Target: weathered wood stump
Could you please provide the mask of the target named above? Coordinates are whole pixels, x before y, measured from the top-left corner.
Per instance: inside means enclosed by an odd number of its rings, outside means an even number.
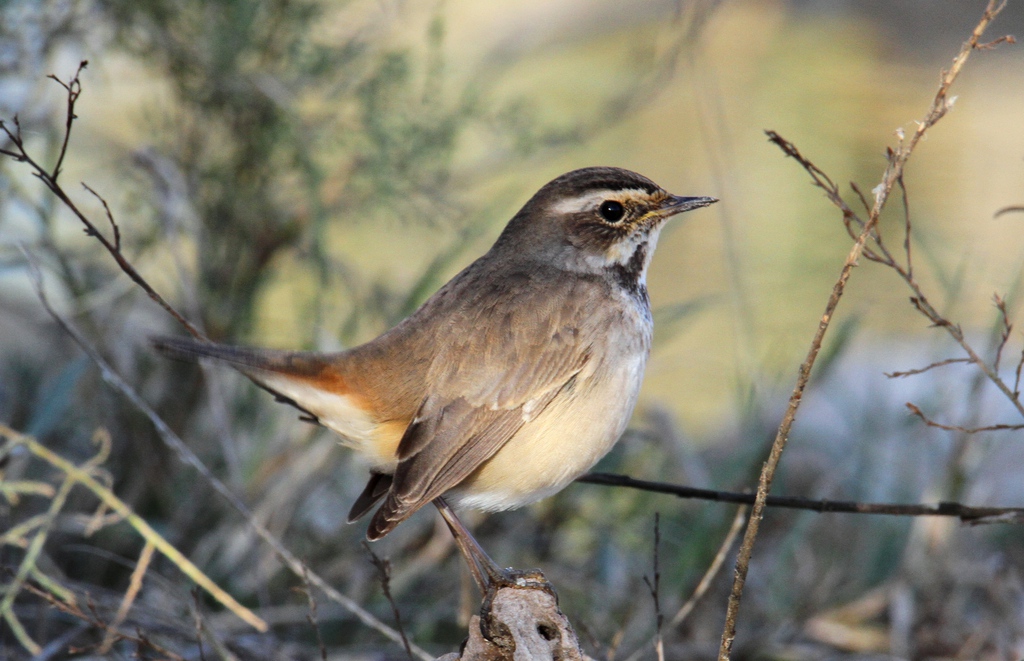
[[[460,652],[442,656],[439,661],[593,661],[582,652],[576,635],[568,620],[558,608],[557,595],[540,571],[509,572],[509,581],[497,586],[485,596],[479,615],[471,617],[469,628],[469,635]]]

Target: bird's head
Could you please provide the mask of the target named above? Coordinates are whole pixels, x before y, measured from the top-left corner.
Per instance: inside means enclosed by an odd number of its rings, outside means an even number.
[[[538,258],[567,271],[590,273],[626,269],[642,283],[660,231],[665,221],[672,216],[718,202],[714,197],[684,197],[672,195],[649,179],[632,171],[611,167],[590,167],[563,174],[542,187],[512,219],[497,244],[531,258]]]

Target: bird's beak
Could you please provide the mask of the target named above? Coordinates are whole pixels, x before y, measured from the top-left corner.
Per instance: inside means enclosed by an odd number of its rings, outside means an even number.
[[[719,201],[716,197],[686,197],[670,195],[662,202],[657,212],[658,217],[666,218],[681,213],[695,209],[708,206]]]

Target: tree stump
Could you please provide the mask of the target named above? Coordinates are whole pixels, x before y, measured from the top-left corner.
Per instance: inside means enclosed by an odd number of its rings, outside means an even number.
[[[469,635],[460,652],[442,656],[438,661],[593,661],[581,651],[576,634],[568,620],[558,608],[557,596],[541,572],[516,573],[514,579],[497,587],[484,598],[480,614],[472,617],[469,626]]]

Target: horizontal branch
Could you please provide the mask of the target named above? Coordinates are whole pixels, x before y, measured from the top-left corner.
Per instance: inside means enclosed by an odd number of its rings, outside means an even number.
[[[912,403],[908,402],[904,405],[911,411],[911,413],[921,419],[927,426],[948,431],[954,431],[969,435],[972,435],[984,432],[1003,431],[1015,431],[1024,429],[1024,424],[995,424],[977,427],[966,427],[954,425],[948,425],[936,422],[927,417],[920,408]]]
[[[1024,523],[1024,507],[975,507],[953,502],[941,502],[933,504],[866,503],[851,501],[821,500],[781,496],[768,496],[765,503],[769,507],[795,509],[826,513],[878,514],[896,516],[937,516],[958,517],[962,522],[974,524],[999,522]],[[575,480],[583,483],[630,488],[645,491],[673,495],[678,497],[749,505],[755,503],[755,494],[709,490],[662,482],[635,479],[625,475],[606,473],[589,473]]]

